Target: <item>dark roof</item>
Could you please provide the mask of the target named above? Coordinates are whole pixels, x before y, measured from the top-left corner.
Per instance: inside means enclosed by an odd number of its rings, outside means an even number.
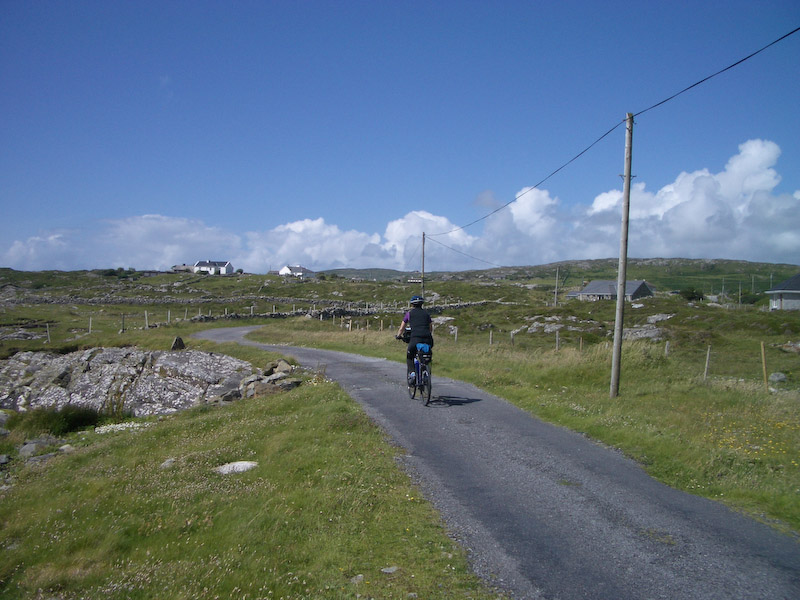
[[[229,261],[198,261],[194,266],[201,267],[223,267],[229,264]]]
[[[617,281],[613,280],[593,280],[585,288],[580,291],[580,295],[603,295],[610,294],[616,296],[617,286]],[[634,294],[642,285],[646,285],[652,292],[653,288],[646,281],[640,280],[631,280],[626,281],[625,294],[627,296]]]
[[[767,293],[787,290],[792,291],[800,291],[800,272],[798,274],[790,278],[778,285],[774,287],[767,291]]]

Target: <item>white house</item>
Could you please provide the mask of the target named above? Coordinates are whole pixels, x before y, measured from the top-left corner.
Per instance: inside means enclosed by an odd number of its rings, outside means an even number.
[[[299,265],[290,266],[286,265],[278,271],[278,274],[282,276],[291,276],[301,278],[312,277],[316,274],[314,272],[306,268]]]
[[[212,261],[200,261],[196,262],[193,268],[193,273],[206,273],[212,275],[222,275],[231,274],[235,271],[232,265],[229,261]]]
[[[800,275],[799,273],[771,289],[765,292],[770,298],[770,310],[800,310]]]

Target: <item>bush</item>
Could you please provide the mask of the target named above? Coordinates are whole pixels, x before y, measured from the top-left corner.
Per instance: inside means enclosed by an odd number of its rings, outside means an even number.
[[[688,301],[692,301],[703,300],[704,296],[702,292],[698,290],[693,287],[689,287],[684,289],[679,292],[681,296]]]
[[[9,429],[21,431],[26,434],[32,436],[47,433],[57,436],[76,431],[96,426],[100,418],[98,412],[91,408],[68,405],[59,410],[41,408],[13,415],[9,419],[7,424]]]

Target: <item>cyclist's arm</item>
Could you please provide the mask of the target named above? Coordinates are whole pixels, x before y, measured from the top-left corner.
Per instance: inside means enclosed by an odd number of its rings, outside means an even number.
[[[406,316],[407,318],[408,313],[407,312],[403,319],[396,334],[396,337],[399,337],[403,335],[405,327],[406,327],[407,323],[408,322]]]

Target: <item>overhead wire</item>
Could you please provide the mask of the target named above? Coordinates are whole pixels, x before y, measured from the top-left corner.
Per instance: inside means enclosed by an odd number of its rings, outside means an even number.
[[[513,199],[485,215],[476,219],[465,225],[456,227],[448,231],[432,234],[425,234],[429,237],[447,235],[464,229],[484,220],[506,208],[547,181],[552,177],[586,153],[597,144],[622,125],[628,119],[623,119],[581,151],[537,183]],[[750,59],[774,45],[795,34],[800,31],[800,27],[798,27],[743,58],[720,70],[700,80],[653,105],[638,112],[634,113],[634,117],[641,115],[662,105],[676,98],[682,94],[739,65]]]
[[[430,237],[426,235],[426,239],[430,241],[434,242],[447,249],[471,259],[494,266],[499,267],[503,266],[468,254],[454,248],[448,246],[434,239],[430,239]]]

